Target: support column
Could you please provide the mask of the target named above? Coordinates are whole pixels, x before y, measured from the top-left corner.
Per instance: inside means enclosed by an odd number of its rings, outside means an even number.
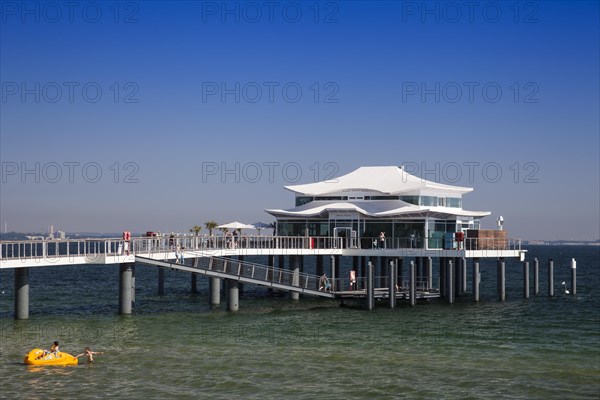
[[[209,304],[212,306],[218,306],[220,303],[220,295],[221,283],[221,279],[213,277],[209,277],[208,279],[209,287]]]
[[[366,256],[361,256],[360,259],[360,270],[358,274],[361,277],[359,278],[365,278],[366,276],[366,264],[367,260]],[[363,285],[364,283],[364,279],[363,280]]]
[[[163,294],[164,296],[164,268],[160,267],[157,268],[158,272],[158,295],[162,296]]]
[[[322,276],[324,271],[323,266],[323,256],[321,255],[317,255],[316,258],[316,274],[319,278],[320,277]]]
[[[447,272],[447,258],[443,257],[439,257],[440,277],[440,296],[443,298],[447,298],[447,276],[446,278]]]
[[[529,297],[529,262],[527,261],[523,261],[523,282],[524,298],[528,299]]]
[[[191,293],[197,293],[197,274],[195,273],[191,273]]]
[[[290,268],[292,272],[292,285],[295,286],[299,286],[300,268],[300,263],[299,256],[289,256]],[[299,296],[300,296],[298,292],[290,292],[290,298],[293,300],[299,300]]]
[[[380,257],[379,271],[380,269],[379,275],[380,279],[379,280],[378,287],[382,288],[387,286],[386,284],[385,286],[385,281],[388,274],[387,271],[388,267],[387,262],[387,257]]]
[[[424,274],[423,271],[423,264],[422,257],[415,257],[416,273],[416,280],[417,282],[421,282],[423,279]]]
[[[446,278],[445,276],[446,282],[446,298],[449,304],[453,304],[455,299],[454,288],[455,288],[454,281],[455,281],[454,276],[454,267],[452,258],[448,258],[446,261],[447,266],[446,271]]]
[[[132,309],[135,309],[136,295],[136,272],[135,263],[132,263],[131,266],[132,271],[131,278],[131,291]]]
[[[504,258],[500,258],[497,265],[499,282],[498,283],[498,292],[499,300],[501,301],[505,301],[506,296],[505,287],[505,260]]]
[[[410,287],[409,291],[410,303],[411,307],[415,306],[416,304],[416,273],[415,262],[411,260],[410,264],[409,283]]]
[[[573,258],[572,257],[571,264],[571,293],[572,295],[576,295],[576,260]]]
[[[330,256],[330,268],[331,284],[332,286],[331,291],[333,291],[337,290],[335,278],[336,272],[336,259],[334,255]]]
[[[227,311],[238,311],[239,307],[239,296],[238,281],[234,280],[226,279],[227,295]]]
[[[474,258],[473,261],[473,276],[472,280],[474,301],[478,302],[480,299],[480,269],[479,258]]]
[[[399,280],[400,287],[402,290],[404,282],[403,279],[403,258],[398,258],[397,261],[396,267],[397,269],[397,276],[398,278],[397,283]]]
[[[373,264],[370,260],[367,265],[366,284],[366,304],[368,310],[372,310],[374,307],[374,269]]]
[[[548,296],[553,298],[554,294],[554,279],[553,272],[554,270],[553,259],[549,259],[548,262]]]
[[[396,305],[396,288],[397,276],[396,272],[397,272],[394,261],[390,261],[388,269],[389,275],[388,274],[389,288],[389,299],[390,309],[394,309]]]
[[[132,280],[133,276],[133,264],[129,263],[121,263],[119,269],[120,267],[119,282],[119,314],[132,314],[133,292]]]
[[[454,259],[453,257],[454,267],[455,278],[454,283],[454,293],[456,297],[460,297],[462,294],[462,270],[461,265],[460,258],[456,257]]]
[[[15,285],[14,292],[14,318],[19,320],[28,319],[29,315],[29,268],[22,267],[20,268],[15,268],[14,273],[14,281]]]
[[[238,281],[238,294],[240,297],[243,296],[244,290],[244,283]],[[239,255],[238,257],[238,261],[242,264],[244,260],[244,256],[243,255]],[[238,241],[242,239],[240,238],[238,238]]]
[[[273,280],[273,272],[275,260],[275,256],[273,255],[269,255],[268,257],[267,255],[268,270],[266,280],[274,281]]]
[[[539,294],[539,262],[537,258],[535,258],[534,261],[533,280],[534,278],[534,293],[535,295]]]
[[[432,288],[433,286],[433,278],[432,274],[433,270],[432,265],[432,258],[430,257],[426,257],[425,259],[426,265],[425,265],[427,277],[427,288],[428,290]]]
[[[464,295],[467,291],[467,265],[466,258],[462,257],[461,259],[460,257],[461,267],[461,294]]]

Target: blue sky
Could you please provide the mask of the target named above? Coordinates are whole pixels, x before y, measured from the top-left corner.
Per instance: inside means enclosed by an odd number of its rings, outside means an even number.
[[[208,220],[256,222],[273,220],[263,209],[293,206],[293,194],[282,187],[344,173],[363,165],[404,165],[431,180],[475,188],[464,200],[465,209],[492,211],[483,227],[494,227],[496,217],[502,214],[511,236],[527,239],[596,239],[600,237],[599,2],[383,2],[373,1],[301,2],[21,2],[1,1],[0,40],[0,154],[2,165],[0,220],[11,231],[45,231],[50,224],[65,231],[185,231]]]

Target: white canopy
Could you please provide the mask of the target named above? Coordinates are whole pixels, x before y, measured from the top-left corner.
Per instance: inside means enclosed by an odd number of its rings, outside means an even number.
[[[232,229],[236,230],[239,229],[255,229],[254,225],[244,224],[237,221],[235,221],[225,224],[224,224],[217,226],[217,228],[221,228]]]

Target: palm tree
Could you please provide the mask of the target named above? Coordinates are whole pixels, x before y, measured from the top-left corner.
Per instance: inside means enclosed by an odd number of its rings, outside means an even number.
[[[212,236],[212,230],[216,228],[218,225],[218,223],[214,221],[210,220],[212,221],[208,221],[204,224],[207,230],[208,228],[209,232],[209,236]]]
[[[202,229],[202,227],[198,225],[194,225],[190,230],[190,232],[192,232],[197,236]]]

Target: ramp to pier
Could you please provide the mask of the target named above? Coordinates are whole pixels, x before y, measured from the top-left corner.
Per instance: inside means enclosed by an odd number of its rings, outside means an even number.
[[[143,264],[189,272],[222,279],[229,279],[265,287],[329,298],[336,298],[335,293],[319,291],[319,276],[294,271],[225,257],[206,257],[188,258],[184,264],[177,263],[173,260],[162,261],[140,256],[135,256],[135,262]]]

